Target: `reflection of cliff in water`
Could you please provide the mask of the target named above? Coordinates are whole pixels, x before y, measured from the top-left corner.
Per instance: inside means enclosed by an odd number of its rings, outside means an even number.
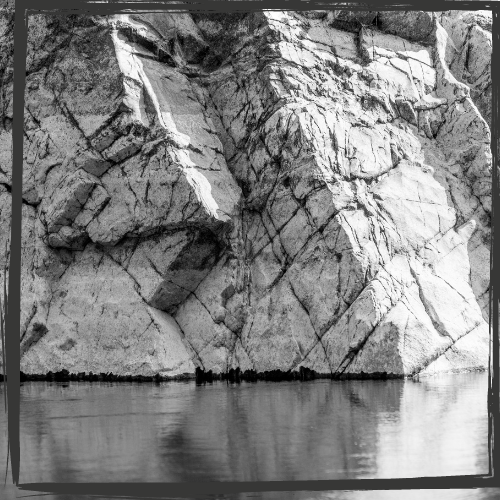
[[[21,390],[21,463],[20,482],[61,482],[164,481],[165,473],[157,452],[157,432],[170,426],[177,427],[188,411],[195,387],[194,383],[185,384],[180,382],[159,386],[148,384],[78,383],[62,384],[36,383],[25,383]],[[0,438],[0,448],[4,449],[3,434]]]
[[[199,397],[194,398],[185,422],[172,434],[162,433],[160,454],[169,463],[165,468],[179,480],[207,480],[211,479],[239,481],[411,476],[479,473],[487,471],[487,435],[486,376],[464,375],[424,379],[420,382],[378,381],[293,383],[276,385],[272,383],[231,387],[227,390],[216,385],[199,388]]]
[[[355,471],[371,469],[375,464],[372,457],[363,450],[363,441],[374,442],[376,438],[376,428],[367,395],[362,383],[338,383],[326,382],[298,383],[260,383],[222,391],[217,387],[201,387],[184,425],[178,428],[174,434],[163,436],[161,450],[162,456],[171,461],[167,468],[181,479],[196,461],[197,466],[192,478],[201,479],[217,478],[221,480],[237,479],[243,481],[271,480],[318,479],[332,476],[355,477]],[[402,384],[392,384],[387,386],[393,399],[397,400],[397,393]],[[196,458],[201,451],[206,458],[202,463]],[[182,441],[182,450],[174,445]],[[180,451],[180,455],[172,453],[173,448]],[[357,438],[363,430],[363,438]]]
[[[21,388],[21,482],[148,482],[229,480],[244,481],[424,476],[487,473],[487,374],[462,374],[411,381],[331,381],[224,384],[197,386],[193,383],[136,384],[84,383],[56,384],[26,383]],[[0,449],[6,449],[6,423],[4,417],[0,421]]]

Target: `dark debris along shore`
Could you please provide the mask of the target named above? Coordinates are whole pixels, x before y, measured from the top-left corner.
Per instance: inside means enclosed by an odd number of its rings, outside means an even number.
[[[346,380],[384,380],[408,378],[401,375],[384,372],[380,373],[366,373],[352,374],[338,373],[334,374],[326,373],[319,373],[309,369],[301,367],[298,371],[286,371],[276,370],[260,372],[253,370],[242,371],[238,368],[224,373],[215,373],[197,368],[195,374],[187,373],[172,377],[157,374],[153,376],[137,375],[119,375],[112,373],[97,373],[89,372],[71,373],[66,369],[56,372],[49,372],[45,374],[32,374],[20,373],[20,381],[50,381],[63,382],[67,381],[106,382],[153,382],[194,380],[198,383],[210,383],[216,381],[225,381],[233,383],[244,382],[271,381],[307,381],[319,379]],[[5,378],[0,374],[0,382]]]

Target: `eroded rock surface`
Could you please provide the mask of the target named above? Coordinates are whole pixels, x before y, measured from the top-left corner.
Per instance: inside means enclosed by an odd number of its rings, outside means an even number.
[[[490,94],[491,15],[487,13],[366,12],[320,11],[299,13],[266,11],[246,14],[185,14],[155,13],[90,18],[30,16],[25,109],[21,368],[27,375],[61,371],[171,377],[192,376],[197,368],[222,375],[232,369],[257,372],[313,370],[322,375],[390,374],[398,376],[488,367],[489,244],[491,220]],[[12,13],[5,8],[1,13],[1,76],[0,185],[1,246],[7,241],[10,212],[12,95]]]

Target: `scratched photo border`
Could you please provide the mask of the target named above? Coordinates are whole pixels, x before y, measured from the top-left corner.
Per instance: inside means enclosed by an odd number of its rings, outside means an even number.
[[[494,241],[494,215],[499,208],[498,164],[500,145],[500,2],[491,1],[416,0],[405,2],[374,0],[363,2],[340,3],[335,1],[297,0],[202,0],[172,4],[161,0],[110,1],[84,0],[15,0],[13,113],[16,118],[13,122],[12,214],[8,295],[9,305],[6,317],[5,351],[8,355],[5,369],[8,403],[8,430],[12,479],[19,496],[42,494],[67,495],[90,495],[109,498],[181,498],[211,495],[235,495],[240,493],[354,490],[469,489],[500,487],[500,472],[495,476],[495,470],[500,470],[500,442],[494,431],[500,434],[499,419],[499,340],[498,336],[500,244]],[[178,11],[183,12],[246,12],[262,10],[292,10],[301,11],[318,9],[407,11],[492,10],[492,110],[491,133],[492,167],[492,219],[490,269],[491,273],[489,314],[490,344],[488,398],[488,430],[489,472],[484,475],[473,475],[402,478],[296,481],[156,483],[19,483],[20,461],[20,346],[19,342],[20,308],[23,150],[24,100],[26,74],[28,15],[44,13],[55,15],[81,14],[86,15],[109,15],[129,11],[144,12]]]

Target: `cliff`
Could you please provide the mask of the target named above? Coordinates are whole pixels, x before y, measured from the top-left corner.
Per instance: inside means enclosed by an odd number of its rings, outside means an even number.
[[[197,368],[221,375],[232,369],[256,373],[313,371],[322,375],[345,376],[386,374],[394,376],[488,368],[488,312],[491,193],[490,113],[491,109],[491,14],[487,12],[372,12],[320,11],[297,13],[268,11],[248,14],[145,13],[98,17],[31,15],[29,22],[24,142],[21,369],[27,374],[67,371],[170,377],[192,376]],[[1,16],[0,247],[9,239],[11,183],[13,15],[4,7]]]

